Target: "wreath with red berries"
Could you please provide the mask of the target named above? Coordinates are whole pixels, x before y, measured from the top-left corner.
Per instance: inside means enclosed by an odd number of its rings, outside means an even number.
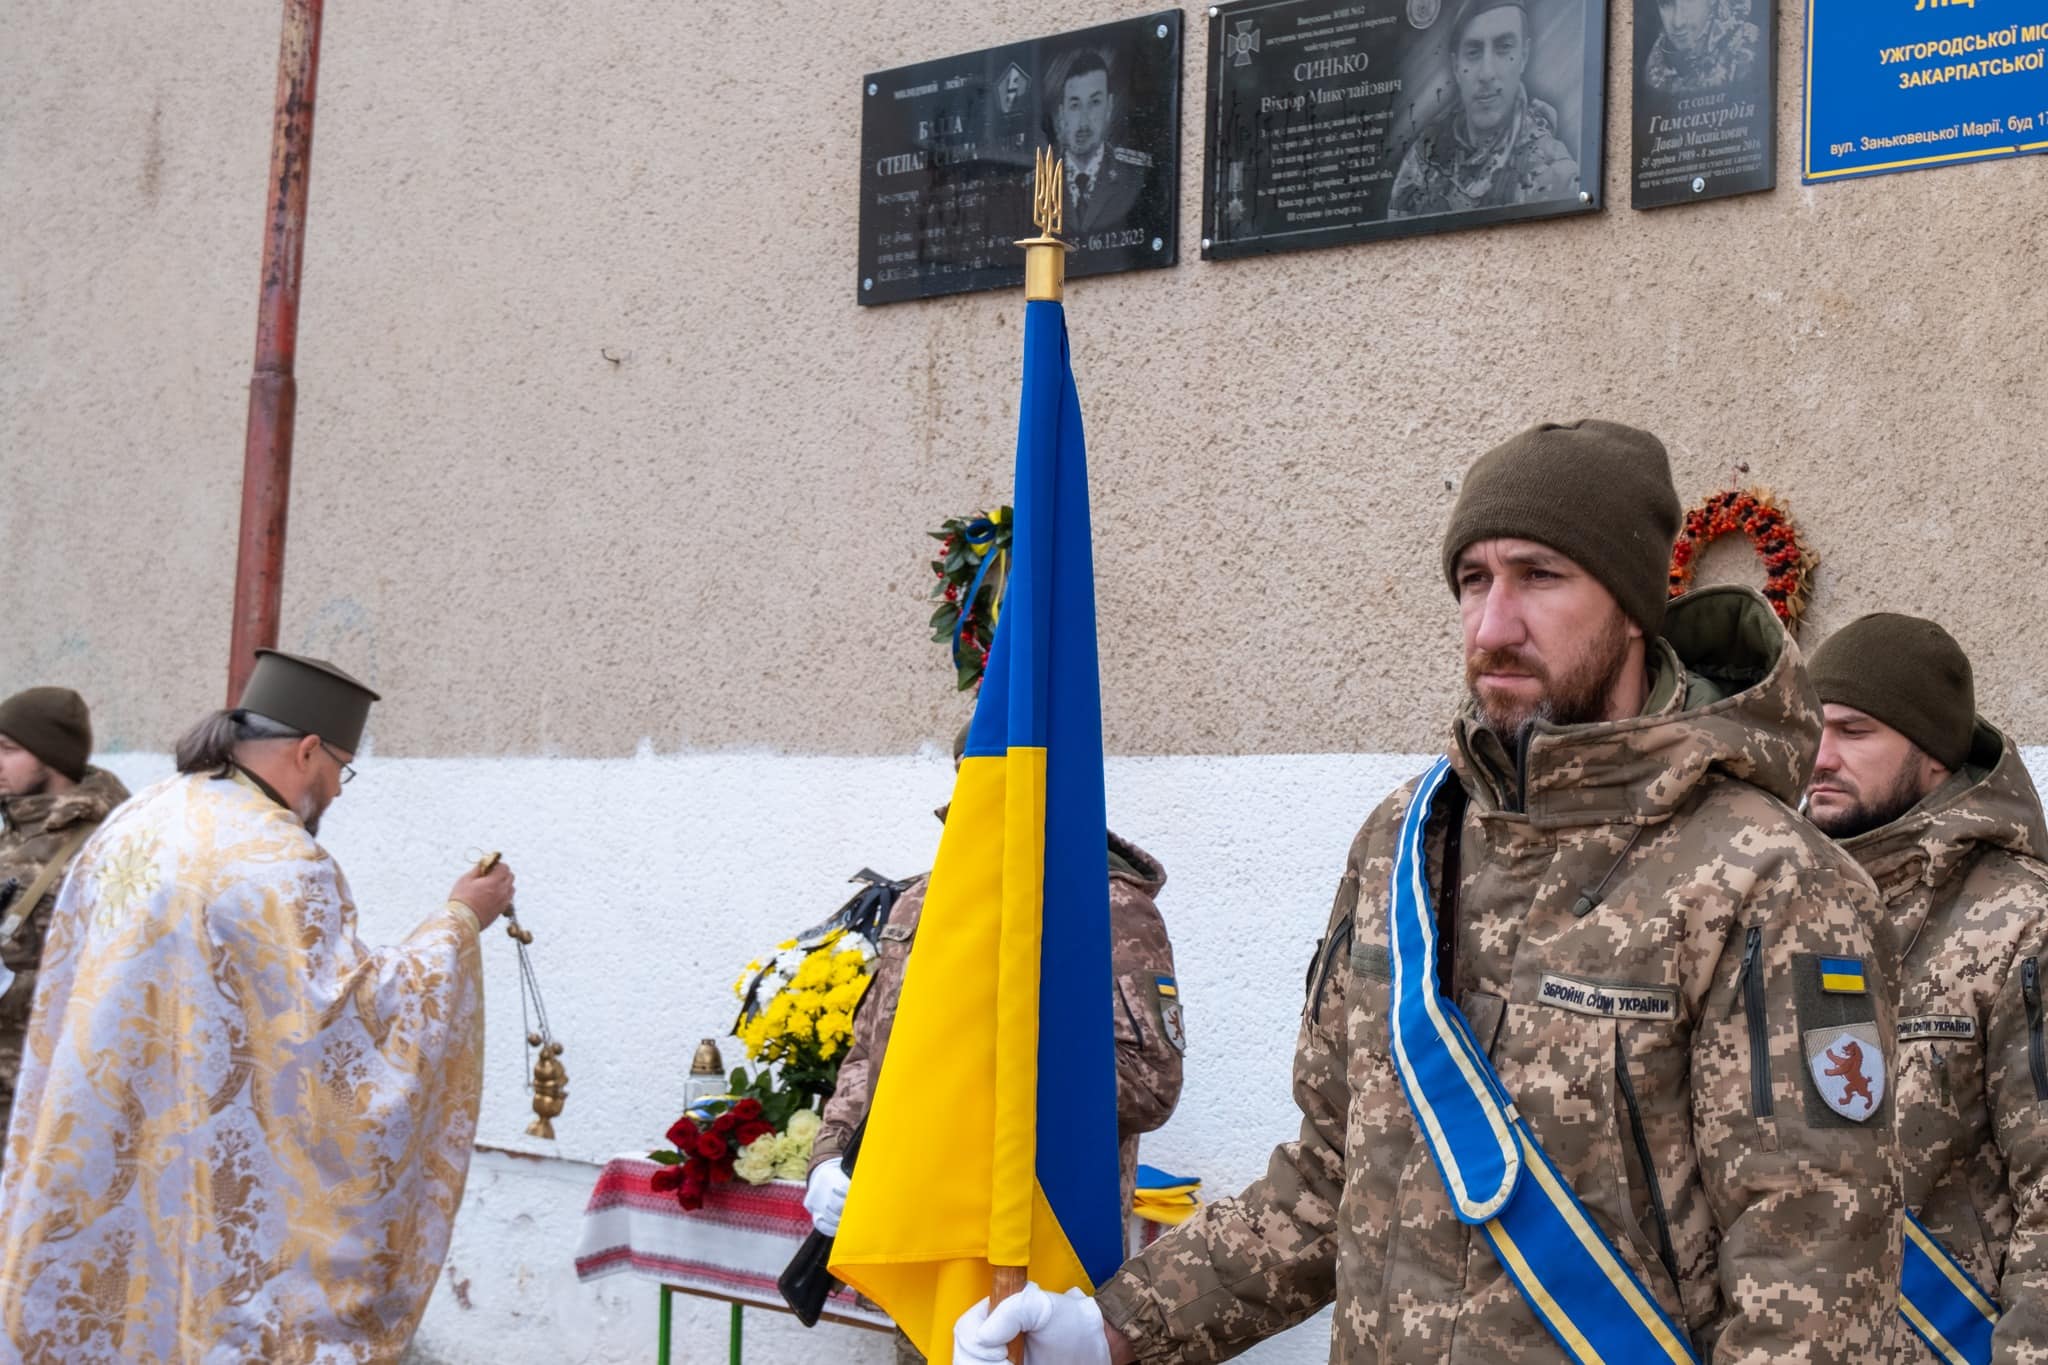
[[[927,533],[941,543],[941,555],[929,563],[937,581],[929,595],[940,602],[930,618],[934,641],[950,643],[958,691],[976,688],[985,672],[1006,579],[1013,528],[1012,508],[1005,504],[983,515],[947,519],[938,530]]]
[[[1818,557],[1805,547],[1785,507],[1766,488],[1728,489],[1710,495],[1684,514],[1681,532],[1675,544],[1669,574],[1669,595],[1674,598],[1691,589],[1700,554],[1716,539],[1739,532],[1747,538],[1767,571],[1763,594],[1787,626],[1796,629],[1806,606]]]

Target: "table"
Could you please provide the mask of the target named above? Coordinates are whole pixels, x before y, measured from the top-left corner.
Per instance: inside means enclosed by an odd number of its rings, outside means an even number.
[[[602,1169],[585,1210],[575,1264],[580,1281],[630,1271],[660,1282],[659,1363],[667,1365],[670,1357],[672,1294],[685,1292],[731,1304],[729,1352],[734,1365],[741,1361],[745,1306],[788,1312],[775,1282],[811,1230],[801,1183],[777,1181],[755,1187],[739,1181],[712,1188],[702,1209],[685,1213],[671,1194],[653,1192],[648,1181],[659,1166],[641,1156],[620,1156]],[[881,1308],[842,1285],[829,1296],[821,1320],[872,1330],[891,1331],[893,1325]]]

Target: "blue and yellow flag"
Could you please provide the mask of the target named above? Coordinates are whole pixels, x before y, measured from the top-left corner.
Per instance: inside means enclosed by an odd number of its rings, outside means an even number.
[[[992,1264],[1023,1267],[1048,1292],[1100,1286],[1122,1259],[1100,700],[1084,441],[1061,303],[1028,301],[1010,578],[832,1260],[831,1272],[881,1304],[929,1358],[948,1359],[954,1320],[991,1290]]]

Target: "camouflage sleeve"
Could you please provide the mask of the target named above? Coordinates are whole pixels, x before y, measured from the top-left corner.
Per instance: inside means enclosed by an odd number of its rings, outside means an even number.
[[[1105,1319],[1129,1341],[1139,1360],[1192,1364],[1226,1359],[1314,1314],[1334,1293],[1337,1210],[1344,1184],[1344,1139],[1348,1106],[1346,1006],[1348,935],[1335,932],[1356,910],[1358,878],[1347,871],[1315,969],[1297,1040],[1293,1091],[1302,1116],[1298,1139],[1274,1148],[1266,1175],[1239,1194],[1211,1204],[1127,1263],[1096,1297]]]
[[[1699,1007],[1692,1050],[1694,1128],[1706,1198],[1719,1233],[1719,1316],[1695,1329],[1704,1354],[1719,1365],[1763,1365],[1795,1359],[1815,1365],[1858,1365],[1881,1357],[1896,1303],[1899,1207],[1893,1111],[1888,1084],[1896,1057],[1894,984],[1873,943],[1879,912],[1874,889],[1853,866],[1807,848],[1722,874],[1740,899]],[[1820,956],[1859,960],[1865,977],[1858,991],[1827,992]],[[1799,839],[1799,832],[1783,822],[1754,828],[1745,836],[1753,848],[1768,849],[1778,838]],[[1822,1093],[1816,1071],[1836,1066],[1833,1097]],[[1817,1046],[1837,1060],[1811,1069],[1807,1052]]]
[[[1989,1012],[1986,1039],[1986,1083],[1999,1150],[2004,1155],[2014,1208],[2013,1232],[1995,1295],[2004,1310],[1994,1334],[1993,1359],[1997,1365],[2044,1365],[2048,1360],[2048,1036],[2044,1036],[2043,976],[2048,973],[2048,915],[2044,915],[2022,944]]]
[[[1171,946],[1155,901],[1142,890],[1121,879],[1112,878],[1110,903],[1116,999],[1114,1010],[1119,1132],[1124,1137],[1157,1130],[1175,1110],[1182,1089],[1184,1036],[1179,1032],[1180,1006]]]
[[[1580,189],[1580,168],[1562,143],[1554,139],[1546,139],[1546,146],[1538,153],[1540,159],[1530,166],[1521,203],[1576,196]]]
[[[871,1099],[873,1083],[888,1042],[902,986],[903,974],[929,882],[929,874],[914,881],[898,898],[879,937],[878,954],[869,984],[853,1017],[853,1035],[838,1072],[833,1093],[824,1105],[821,1126],[812,1146],[811,1168],[842,1155],[853,1133],[866,1114]]]

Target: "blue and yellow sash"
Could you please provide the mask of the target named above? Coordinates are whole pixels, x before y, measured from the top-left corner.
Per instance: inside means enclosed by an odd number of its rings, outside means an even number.
[[[1901,1314],[1939,1359],[1954,1365],[1988,1365],[1993,1355],[1993,1333],[2001,1309],[1909,1210],[1906,1214],[1900,1305]]]
[[[1422,778],[1400,834],[1390,893],[1391,1027],[1394,1060],[1408,1103],[1462,1223],[1480,1226],[1515,1285],[1557,1341],[1581,1365],[1642,1365],[1646,1362],[1697,1362],[1685,1335],[1670,1321],[1592,1220],[1536,1140],[1456,1006],[1437,991],[1436,921],[1421,847],[1433,802],[1451,770],[1441,758]]]

